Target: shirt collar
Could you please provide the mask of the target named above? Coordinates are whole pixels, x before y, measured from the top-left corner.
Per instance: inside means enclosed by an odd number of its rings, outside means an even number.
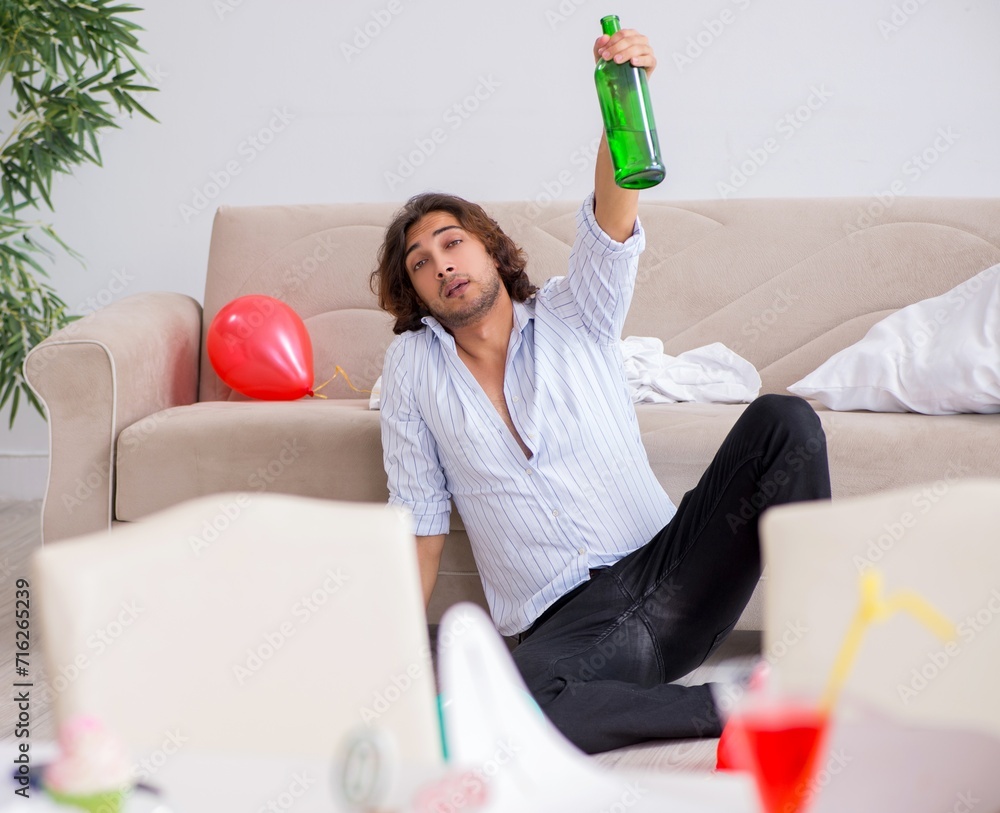
[[[524,302],[512,301],[513,309],[513,320],[514,324],[513,328],[518,334],[522,333],[530,320],[534,319],[535,313],[535,294],[531,294],[529,298]]]

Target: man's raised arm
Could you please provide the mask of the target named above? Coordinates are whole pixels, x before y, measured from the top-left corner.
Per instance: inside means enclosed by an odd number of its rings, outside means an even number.
[[[624,242],[632,235],[638,212],[639,191],[618,187],[614,181],[614,171],[605,133],[599,147],[595,171],[595,189],[594,214],[600,228],[615,241]],[[621,29],[612,38],[604,34],[596,40],[594,47],[595,62],[601,58],[621,63],[629,60],[633,66],[645,68],[650,77],[656,65],[655,56],[647,38],[633,29]]]

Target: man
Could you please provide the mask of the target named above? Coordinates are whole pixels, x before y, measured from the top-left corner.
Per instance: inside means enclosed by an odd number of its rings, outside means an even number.
[[[494,622],[502,634],[519,637],[513,657],[539,705],[562,732],[585,752],[594,753],[650,739],[719,735],[720,725],[709,687],[670,684],[702,663],[732,628],[749,599],[761,572],[757,517],[766,505],[831,496],[825,442],[818,418],[805,402],[792,396],[764,395],[746,408],[695,489],[676,508],[651,472],[628,391],[619,343],[645,238],[637,217],[639,192],[616,187],[605,139],[597,157],[594,194],[582,205],[568,273],[537,289],[527,280],[523,253],[478,206],[448,195],[426,194],[411,199],[388,227],[373,280],[381,306],[395,316],[397,337],[385,355],[380,423],[391,503],[413,511],[424,599],[431,597],[454,497],[470,538]],[[656,60],[647,38],[630,29],[596,41],[595,58],[626,60],[652,74]],[[746,506],[760,506],[748,519]]]

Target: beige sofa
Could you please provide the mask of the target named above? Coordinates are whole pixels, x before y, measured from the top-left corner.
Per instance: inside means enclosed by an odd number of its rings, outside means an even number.
[[[331,400],[255,403],[226,388],[207,361],[204,348],[205,329],[221,306],[241,294],[262,293],[282,298],[304,318],[314,342],[317,381],[325,381],[339,364],[359,389],[372,387],[391,337],[390,319],[378,310],[367,281],[386,224],[397,206],[389,204],[221,207],[214,220],[203,305],[178,293],[143,293],[120,300],[45,340],[26,359],[26,376],[50,412],[51,464],[42,522],[46,543],[128,522],[189,498],[222,492],[272,491],[343,500],[384,501],[387,496],[377,413],[339,377],[324,390]],[[887,210],[871,198],[642,202],[639,212],[648,238],[624,335],[660,336],[671,354],[719,340],[756,364],[765,392],[780,392],[897,308],[947,290],[1000,260],[1000,199],[897,199]],[[1000,415],[925,416],[910,414],[835,413],[819,408],[828,436],[835,499],[911,484],[978,475],[1000,476]],[[653,469],[675,502],[694,485],[743,406],[680,404],[638,407],[638,418]],[[534,282],[566,272],[578,201],[540,205],[528,201],[487,205],[502,227],[526,250]],[[461,518],[454,512],[430,619],[461,597],[484,601]],[[739,626],[760,629],[760,607],[755,597]],[[219,525],[231,508],[220,504]]]

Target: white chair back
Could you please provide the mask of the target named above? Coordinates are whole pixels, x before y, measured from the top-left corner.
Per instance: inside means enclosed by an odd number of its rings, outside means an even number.
[[[196,749],[331,757],[345,734],[364,724],[382,728],[394,735],[400,759],[416,764],[438,765],[442,759],[430,649],[418,575],[412,523],[407,513],[381,505],[340,503],[264,493],[216,495],[181,504],[133,525],[44,547],[34,559],[48,673],[56,693],[56,722],[76,713],[93,713],[122,735],[133,750],[172,752],[188,745]]]
[[[1000,737],[1000,704],[996,699],[997,676],[1000,672],[1000,480],[951,480],[835,502],[793,504],[768,510],[762,518],[762,537],[766,566],[764,651],[783,687],[820,689],[824,686],[859,600],[860,573],[876,568],[881,573],[885,598],[902,590],[917,592],[954,624],[958,637],[947,643],[905,612],[873,625],[865,635],[844,691],[895,719],[916,725],[957,727]]]

